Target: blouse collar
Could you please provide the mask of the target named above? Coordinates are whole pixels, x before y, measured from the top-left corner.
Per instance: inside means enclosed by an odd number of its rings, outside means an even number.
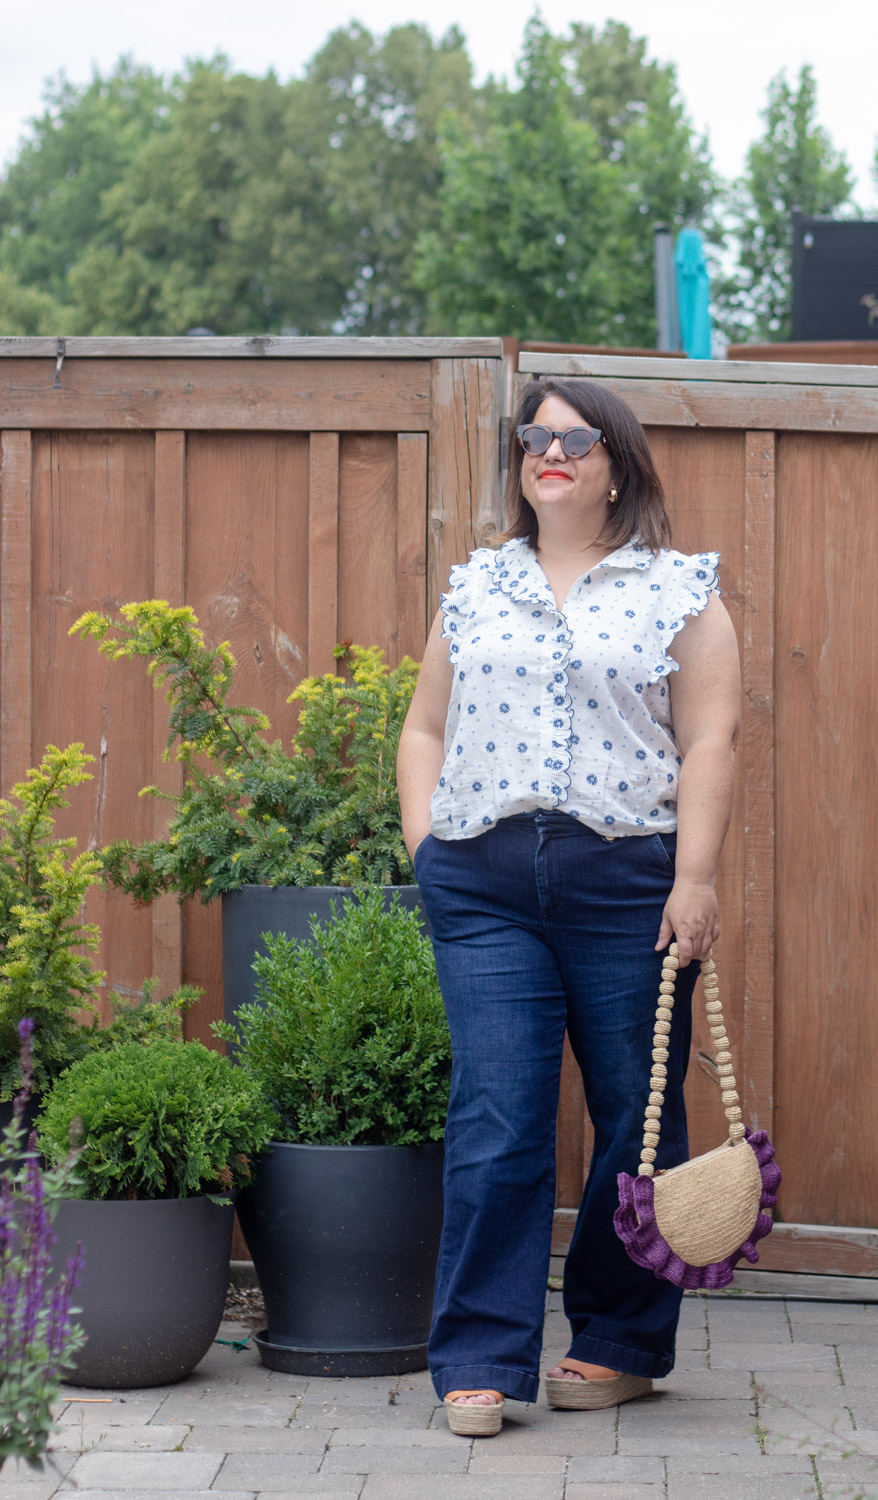
[[[503,544],[496,554],[493,570],[493,584],[516,601],[544,602],[547,594],[554,604],[546,578],[538,563],[535,552],[525,538],[515,538]],[[627,543],[614,551],[588,571],[594,573],[605,568],[645,571],[651,566],[654,554],[642,544],[639,537],[635,536]]]

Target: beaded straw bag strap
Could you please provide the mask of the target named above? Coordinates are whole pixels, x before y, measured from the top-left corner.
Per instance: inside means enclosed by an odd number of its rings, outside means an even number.
[[[770,1232],[773,1220],[764,1210],[774,1205],[781,1174],[765,1131],[750,1132],[742,1120],[728,1037],[725,1030],[712,950],[702,964],[701,975],[729,1132],[724,1145],[665,1171],[655,1171],[666,1077],[676,973],[680,963],[675,942],[664,957],[653,1041],[653,1060],[640,1163],[636,1179],[623,1172],[618,1177],[620,1205],[614,1216],[614,1226],[632,1261],[684,1289],[717,1289],[732,1282],[735,1264],[743,1256],[753,1263],[759,1259],[754,1244]]]

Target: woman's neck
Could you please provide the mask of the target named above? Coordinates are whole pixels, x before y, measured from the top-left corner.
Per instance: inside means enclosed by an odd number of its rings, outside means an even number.
[[[548,536],[541,530],[537,540],[535,552],[543,567],[557,567],[566,572],[575,571],[575,577],[601,562],[615,550],[614,544],[592,539],[569,540],[553,535]]]

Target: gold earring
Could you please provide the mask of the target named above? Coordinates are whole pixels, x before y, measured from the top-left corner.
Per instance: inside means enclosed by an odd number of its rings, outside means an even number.
[[[610,489],[609,496],[609,504],[615,504],[618,500],[618,495],[617,490],[615,486]]]

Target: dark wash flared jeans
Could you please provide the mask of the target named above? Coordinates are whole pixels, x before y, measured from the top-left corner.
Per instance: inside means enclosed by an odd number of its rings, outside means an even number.
[[[582,1074],[595,1140],[593,1157],[565,1267],[564,1306],[571,1328],[570,1356],[631,1374],[660,1377],[672,1369],[681,1292],[630,1261],[613,1227],[618,1171],[637,1172],[651,1065],[653,1024],[659,991],[661,955],[654,950],[665,902],[674,881],[675,834],[606,838],[558,811],[508,817],[475,838],[453,841],[428,836],[415,855],[416,874],[427,913],[452,1040],[453,1072],[446,1138],[444,1226],[438,1264],[429,1364],[439,1397],[454,1389],[495,1388],[518,1400],[536,1400],[555,1187],[555,1124],[565,1027]],[[683,1085],[690,1044],[692,995],[698,964],[679,972],[656,1168],[674,1166],[688,1155]]]

